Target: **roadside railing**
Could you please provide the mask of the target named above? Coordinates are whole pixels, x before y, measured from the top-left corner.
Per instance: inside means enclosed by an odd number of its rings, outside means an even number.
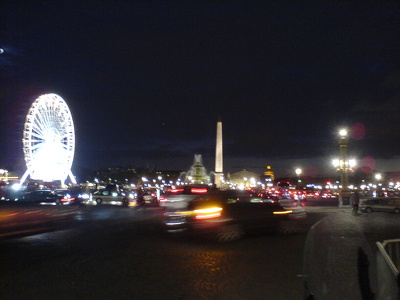
[[[377,299],[399,299],[399,291],[400,283],[399,279],[400,257],[400,239],[391,239],[381,242],[377,242],[376,244],[379,250],[377,253],[376,261],[377,271],[378,276],[377,277],[378,282]]]

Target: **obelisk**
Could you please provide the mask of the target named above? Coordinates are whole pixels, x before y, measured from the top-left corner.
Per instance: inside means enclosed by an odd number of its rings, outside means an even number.
[[[219,117],[217,122],[216,143],[215,167],[215,182],[214,182],[217,188],[221,188],[222,187],[223,177],[224,176],[223,171],[223,147],[222,126],[222,122],[220,117]]]

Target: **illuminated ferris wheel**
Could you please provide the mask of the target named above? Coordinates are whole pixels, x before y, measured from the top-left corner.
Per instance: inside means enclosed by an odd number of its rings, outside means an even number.
[[[21,180],[21,184],[25,181],[28,175],[32,179],[47,181],[47,182],[59,180],[64,183],[69,175],[72,182],[76,183],[71,171],[75,148],[75,136],[73,120],[71,113],[65,101],[59,96],[55,94],[45,94],[37,98],[31,106],[26,117],[23,133],[23,151],[26,162],[27,170]]]

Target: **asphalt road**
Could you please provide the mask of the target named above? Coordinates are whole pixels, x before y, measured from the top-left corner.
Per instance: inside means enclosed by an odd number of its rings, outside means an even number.
[[[183,236],[172,236],[158,231],[154,221],[155,209],[137,210],[132,208],[110,207],[105,206],[91,208],[90,217],[82,225],[67,229],[4,241],[0,243],[0,299],[302,299],[303,293],[302,279],[304,246],[309,228],[325,216],[336,213],[336,210],[312,210],[306,219],[298,221],[296,233],[264,234],[251,235],[242,240],[224,244]]]

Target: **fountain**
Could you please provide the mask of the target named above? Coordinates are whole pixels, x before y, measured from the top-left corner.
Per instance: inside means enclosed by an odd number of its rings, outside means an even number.
[[[210,176],[207,172],[205,167],[203,166],[201,154],[195,154],[194,157],[194,162],[190,169],[186,172],[181,173],[181,177],[182,177],[184,182],[186,183],[195,184],[209,184],[211,180],[210,181]]]

